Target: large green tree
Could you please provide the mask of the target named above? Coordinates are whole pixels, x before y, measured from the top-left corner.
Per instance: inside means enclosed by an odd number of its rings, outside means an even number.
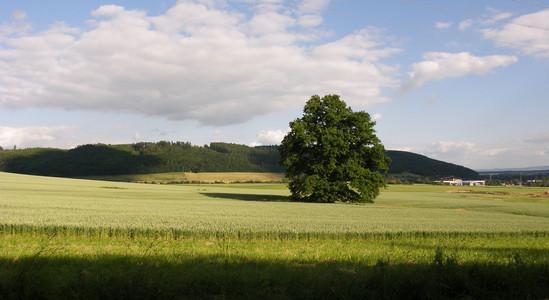
[[[375,133],[374,127],[375,123],[367,112],[361,111],[354,112],[338,95],[327,95],[321,98],[316,94],[305,104],[303,117],[290,122],[290,131],[284,138],[280,147],[280,162],[285,168],[285,173],[289,181],[289,187],[292,200],[296,201],[333,203],[337,201],[348,202],[373,202],[380,192],[380,188],[387,186],[383,174],[387,172],[390,160],[386,155],[386,151]]]

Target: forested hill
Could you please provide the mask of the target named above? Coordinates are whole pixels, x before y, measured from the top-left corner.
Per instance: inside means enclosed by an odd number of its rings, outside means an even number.
[[[167,142],[163,141],[155,143],[142,143],[115,145],[96,144],[92,145],[82,145],[70,150],[65,150],[49,148],[36,148],[17,150],[0,150],[0,171],[38,175],[70,177],[101,175],[143,174],[170,172],[283,172],[283,168],[278,163],[278,146],[266,146],[250,147],[242,145],[223,143],[213,143],[203,146],[194,146],[189,143],[181,142]],[[475,178],[479,175],[474,171],[463,167],[431,159],[424,156],[408,152],[398,151],[388,151],[388,155],[392,160],[389,173],[394,174],[409,173],[432,178],[451,176],[466,178]]]
[[[270,146],[250,147],[242,145],[219,143],[212,143],[208,146],[194,146],[189,143],[179,142],[161,142],[156,143],[144,143],[113,145],[96,144],[79,146],[70,150],[37,148],[20,150],[6,150],[0,151],[0,169],[8,172],[43,175],[62,176],[118,175],[125,174],[141,174],[171,172],[284,172],[277,162],[278,158],[277,146]]]
[[[455,177],[467,179],[475,179],[479,177],[479,174],[473,170],[462,166],[433,159],[427,157],[422,155],[410,152],[390,150],[387,154],[391,159],[392,161],[389,172],[391,174],[401,174],[408,173],[430,178],[443,177]]]

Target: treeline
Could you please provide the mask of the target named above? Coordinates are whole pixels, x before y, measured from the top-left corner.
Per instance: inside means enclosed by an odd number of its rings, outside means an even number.
[[[249,147],[242,145],[219,143],[212,143],[208,146],[194,146],[189,143],[181,142],[169,142],[164,141],[155,143],[144,143],[113,145],[98,144],[92,145],[82,145],[70,150],[39,148],[0,151],[0,170],[8,172],[39,175],[71,177],[78,176],[107,175],[140,174],[171,172],[283,172],[282,168],[278,163],[278,151],[276,146],[267,146]]]
[[[263,146],[251,147],[243,145],[224,143],[213,143],[203,146],[194,146],[187,142],[170,142],[163,141],[155,143],[147,142],[131,144],[111,145],[99,144],[79,146],[73,149],[66,150],[47,148],[36,148],[16,150],[0,150],[0,171],[37,175],[70,177],[102,175],[148,174],[153,173],[176,172],[284,172],[283,168],[278,164],[278,146]],[[400,178],[407,176],[437,179],[450,176],[471,179],[478,178],[478,173],[470,169],[429,158],[418,154],[401,151],[388,151],[388,155],[392,160],[388,174],[399,174]]]

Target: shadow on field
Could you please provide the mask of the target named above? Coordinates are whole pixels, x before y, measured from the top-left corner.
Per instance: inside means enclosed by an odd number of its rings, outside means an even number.
[[[442,299],[457,298],[488,299],[540,299],[549,297],[548,265],[509,265],[485,264],[480,263],[462,264],[442,260],[427,264],[401,263],[397,264],[381,260],[374,265],[356,264],[340,261],[302,262],[281,260],[255,260],[232,254],[220,254],[208,256],[181,256],[168,258],[161,256],[149,255],[141,256],[101,255],[94,257],[50,257],[32,256],[13,259],[0,258],[0,298],[5,299],[178,299],[182,298],[257,299]]]
[[[487,252],[492,253],[502,257],[508,256],[511,259],[516,259],[522,256],[537,258],[542,258],[549,257],[549,249],[543,248],[542,249],[533,247],[521,247],[519,244],[515,247],[481,247],[483,246],[474,247],[467,245],[460,246],[456,245],[450,247],[451,251]],[[408,242],[399,242],[399,246],[414,249],[429,251],[436,251],[440,246],[434,245],[419,245],[416,243]],[[547,274],[547,280],[549,280],[549,274]]]
[[[286,202],[290,200],[288,196],[274,195],[250,194],[226,193],[200,193],[203,195],[213,198],[218,198],[238,200],[247,201],[255,201],[276,202]]]

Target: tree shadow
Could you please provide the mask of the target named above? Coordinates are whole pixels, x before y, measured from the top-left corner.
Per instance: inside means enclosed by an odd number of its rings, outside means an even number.
[[[291,199],[287,196],[276,195],[254,194],[227,193],[200,193],[203,195],[213,198],[218,198],[235,200],[248,201],[276,202],[287,202]]]
[[[241,257],[232,253],[220,253],[216,255],[199,255],[176,257],[168,257],[152,255],[102,255],[91,257],[34,256],[15,259],[0,258],[0,293],[2,299],[177,299],[181,298],[198,299],[349,299],[447,299],[455,298],[490,299],[541,299],[549,296],[549,284],[546,267],[541,265],[525,265],[511,266],[491,264],[458,264],[442,260],[427,264],[394,263],[380,259],[375,265],[355,264],[336,260],[324,261],[260,260]]]
[[[505,257],[505,254],[511,254],[521,253],[521,255],[525,255],[531,257],[549,257],[549,249],[543,248],[538,248],[532,247],[528,248],[517,245],[517,247],[487,247],[479,246],[473,247],[469,245],[450,245],[452,246],[445,245],[441,246],[440,244],[435,245],[421,244],[416,243],[412,242],[398,242],[399,246],[427,251],[433,251],[437,249],[442,249],[449,252],[458,251],[483,252],[490,253],[495,256]]]

